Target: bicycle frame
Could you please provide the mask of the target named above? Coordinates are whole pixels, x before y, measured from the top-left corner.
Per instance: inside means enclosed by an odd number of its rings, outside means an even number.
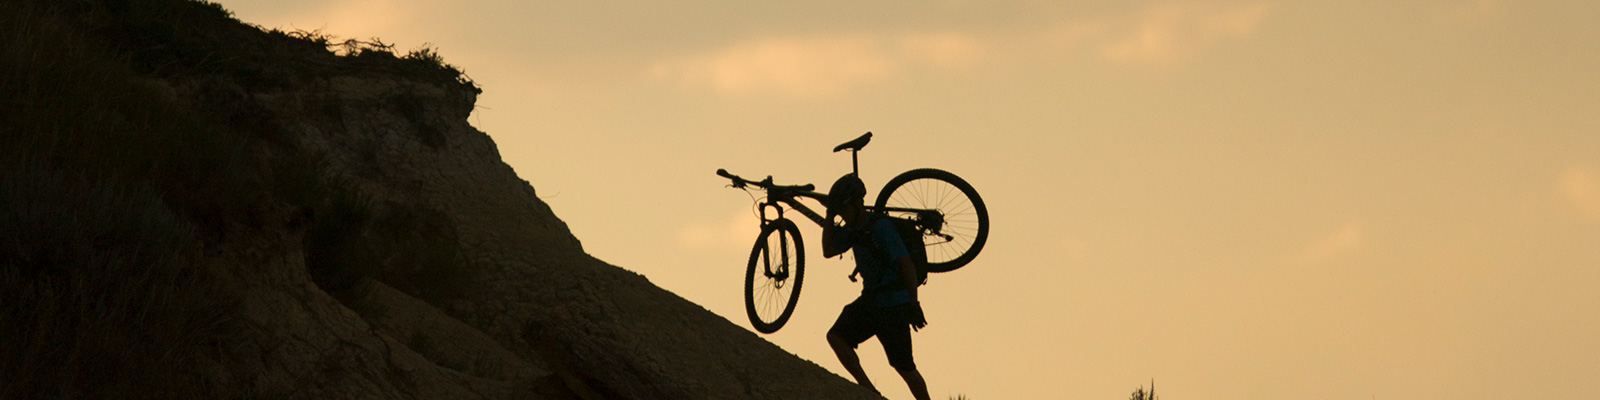
[[[729,173],[725,170],[719,169],[716,174],[733,180],[733,186],[739,188],[751,185],[764,189],[767,193],[767,201],[760,203],[760,217],[763,224],[772,220],[766,217],[766,208],[772,207],[777,209],[778,218],[782,218],[784,210],[779,204],[784,204],[797,211],[821,227],[827,227],[831,222],[825,217],[806,206],[798,198],[809,198],[824,204],[828,203],[828,195],[814,191],[814,185],[809,184],[794,186],[779,185],[773,184],[770,176],[761,181],[750,181]],[[893,207],[879,207],[868,205],[864,207],[869,211],[914,213],[925,229],[942,226],[944,218],[937,210]],[[937,227],[928,231],[938,234]]]
[[[810,198],[819,202],[826,204],[828,198],[826,194],[814,191],[814,186],[809,184],[797,186],[774,185],[770,176],[762,181],[750,181],[729,173],[725,170],[719,169],[716,174],[733,180],[733,187],[742,188],[751,185],[761,188],[767,192],[767,200],[759,204],[762,224],[772,220],[766,217],[766,207],[773,207],[777,208],[778,218],[782,218],[783,210],[779,203],[787,205],[820,226],[826,227],[828,223],[827,219],[800,202],[798,198]]]
[[[782,218],[783,208],[777,204],[785,204],[800,212],[819,226],[826,228],[832,222],[807,207],[798,201],[797,197],[811,198],[827,205],[828,195],[814,191],[815,187],[810,184],[795,186],[773,185],[771,175],[759,182],[746,180],[729,173],[723,169],[719,169],[716,174],[733,180],[733,186],[741,189],[752,183],[768,192],[768,201],[760,204],[760,218],[763,225],[767,224],[770,220],[766,218],[766,208],[773,205],[778,211],[778,218]],[[868,205],[864,207],[869,211],[875,211],[885,214],[889,212],[902,212],[916,214],[916,220],[925,234],[939,236],[949,240],[951,236],[940,233],[945,219],[938,210],[888,207],[879,207]],[[835,147],[833,152],[847,151],[851,153],[852,173],[859,177],[858,152],[869,143],[873,134],[867,131],[864,135]]]

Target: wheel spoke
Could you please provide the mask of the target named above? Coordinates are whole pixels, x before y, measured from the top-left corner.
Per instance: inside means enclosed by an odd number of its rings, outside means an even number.
[[[961,194],[959,190],[950,190],[955,189],[953,186],[945,185],[941,185],[940,190],[940,198],[938,204],[937,209],[943,210],[947,201],[956,201],[960,200],[959,197],[955,198],[952,198],[952,193],[958,196]]]
[[[763,232],[752,252],[747,274],[745,301],[750,320],[758,331],[769,334],[780,328],[790,316],[798,296],[803,276],[803,250],[798,232],[790,221],[781,219],[763,228]]]
[[[924,242],[929,263],[934,265],[936,271],[948,271],[962,266],[971,261],[981,249],[986,241],[988,230],[987,211],[971,186],[959,178],[947,172],[933,169],[919,169],[906,172],[892,179],[879,194],[877,206],[920,211],[907,211],[885,212],[885,214],[903,218],[917,218],[922,209],[941,213],[942,225],[928,228],[938,229],[939,235],[926,238]]]

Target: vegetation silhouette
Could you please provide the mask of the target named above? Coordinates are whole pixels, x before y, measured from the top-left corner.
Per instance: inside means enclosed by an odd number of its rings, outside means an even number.
[[[1132,400],[1158,400],[1158,398],[1155,394],[1155,385],[1152,378],[1150,388],[1147,392],[1143,386],[1136,388],[1136,390],[1132,392],[1129,399]]]
[[[0,394],[0,398],[215,398],[253,395],[200,380],[193,371],[217,367],[243,327],[231,316],[240,312],[241,295],[223,275],[227,266],[206,260],[204,244],[251,228],[279,199],[305,210],[303,229],[309,230],[307,264],[317,284],[335,294],[364,278],[376,279],[429,300],[454,296],[471,275],[439,273],[463,265],[454,251],[454,228],[437,211],[373,202],[353,196],[310,165],[269,162],[269,158],[315,159],[285,147],[267,112],[247,101],[237,85],[285,87],[326,74],[385,72],[450,82],[477,94],[475,83],[427,48],[396,57],[392,46],[378,41],[337,41],[315,32],[249,32],[217,4],[182,0],[49,2],[0,0],[0,173],[0,292]],[[181,82],[193,88],[203,101],[187,104],[159,81]]]

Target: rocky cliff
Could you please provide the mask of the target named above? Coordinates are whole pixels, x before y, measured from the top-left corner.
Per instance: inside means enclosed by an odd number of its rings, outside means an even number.
[[[635,274],[592,258],[530,186],[503,163],[492,139],[466,122],[479,88],[426,49],[401,55],[382,43],[337,42],[316,34],[267,31],[239,22],[215,4],[178,0],[0,0],[0,211],[0,385],[0,397],[704,399],[725,398],[840,399],[876,396]]]

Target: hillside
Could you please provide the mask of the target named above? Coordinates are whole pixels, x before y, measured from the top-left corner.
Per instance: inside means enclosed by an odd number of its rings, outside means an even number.
[[[493,140],[466,122],[480,88],[430,50],[399,52],[382,43],[338,42],[314,33],[269,32],[236,20],[218,5],[186,0],[0,0],[0,338],[0,398],[362,398],[561,399],[874,398],[871,393],[624,269],[594,259],[534,191],[502,161]]]

